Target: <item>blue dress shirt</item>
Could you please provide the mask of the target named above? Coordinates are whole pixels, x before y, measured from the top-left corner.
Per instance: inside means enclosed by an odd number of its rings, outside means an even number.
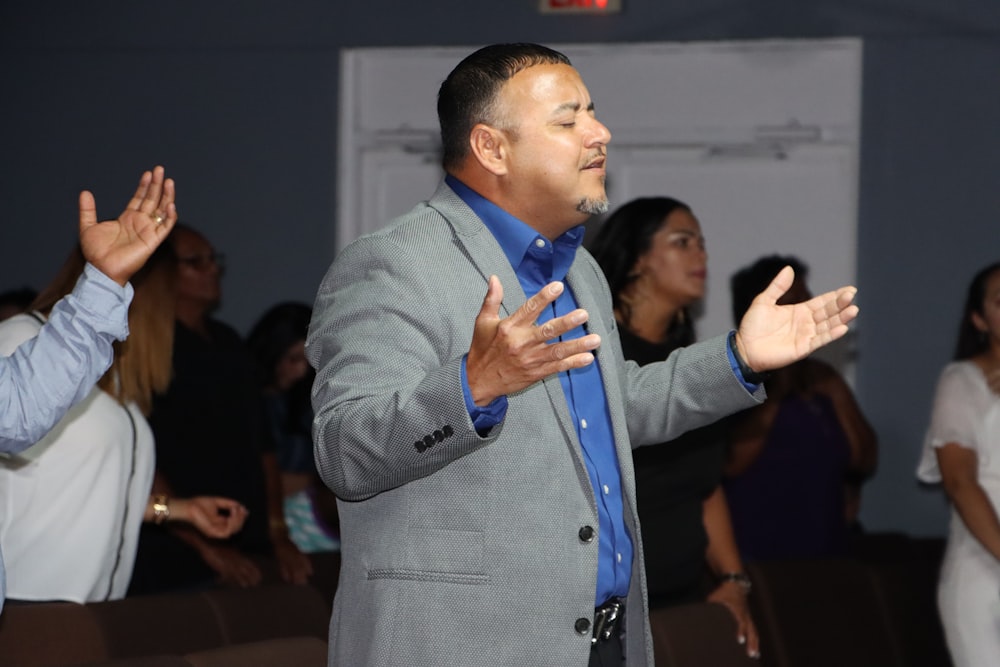
[[[133,294],[132,285],[120,286],[88,263],[73,291],[54,306],[47,322],[36,337],[23,343],[9,357],[0,356],[0,453],[17,453],[41,439],[65,414],[71,406],[86,396],[111,364],[113,339],[124,340],[128,334],[127,313]],[[5,597],[5,571],[0,553],[0,611]]]
[[[599,556],[595,607],[615,596],[626,597],[629,587],[633,554],[633,543],[625,524],[620,471],[609,412],[598,362],[585,367],[561,373],[560,380],[582,449],[597,504],[599,521],[598,540]],[[583,240],[584,229],[581,225],[570,230],[552,242],[524,223],[479,195],[449,174],[445,181],[480,218],[496,239],[513,267],[526,296],[530,298],[551,281],[563,281]],[[507,409],[507,397],[500,397],[484,408],[473,404],[463,363],[462,378],[467,406],[474,424],[479,431],[487,430],[502,421]],[[560,296],[541,313],[537,321],[541,323],[567,314],[579,307],[568,285]],[[579,338],[586,334],[585,325],[567,332],[559,340]]]

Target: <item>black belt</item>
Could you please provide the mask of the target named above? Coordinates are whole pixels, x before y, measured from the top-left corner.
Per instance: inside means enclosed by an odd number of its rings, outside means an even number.
[[[595,608],[592,643],[594,644],[618,637],[621,629],[625,611],[625,602],[623,598],[612,598],[600,606]]]

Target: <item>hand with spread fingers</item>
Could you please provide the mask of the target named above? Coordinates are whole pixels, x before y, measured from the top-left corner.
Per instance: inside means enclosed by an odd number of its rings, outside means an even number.
[[[467,377],[473,400],[478,405],[486,405],[497,398],[525,388],[553,374],[588,365],[595,359],[592,353],[600,344],[600,337],[593,333],[580,338],[549,344],[550,341],[586,322],[589,316],[584,309],[577,309],[565,315],[550,320],[538,326],[536,322],[543,309],[556,300],[565,288],[561,282],[549,283],[510,316],[503,319],[499,317],[499,308],[503,298],[503,288],[497,276],[491,276],[482,308],[476,319],[472,343],[467,358]]]
[[[857,290],[852,286],[845,286],[800,303],[779,305],[779,300],[793,285],[794,271],[790,266],[785,266],[766,289],[755,298],[741,321],[736,336],[737,350],[752,370],[762,372],[780,368],[804,358],[817,349],[847,334],[849,324],[858,314],[858,307],[852,303]]]
[[[117,219],[98,222],[95,199],[90,191],[82,191],[79,198],[80,242],[85,258],[103,273],[121,285],[125,284],[169,234],[177,220],[177,212],[175,202],[175,185],[173,179],[164,179],[164,167],[158,166],[151,171],[144,172],[135,193],[124,210]]]

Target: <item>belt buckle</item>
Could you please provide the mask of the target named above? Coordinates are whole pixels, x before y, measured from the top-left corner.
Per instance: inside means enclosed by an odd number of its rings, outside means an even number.
[[[619,599],[611,599],[603,605],[595,610],[594,629],[592,640],[592,646],[599,641],[605,641],[611,638],[621,618],[624,607],[624,603]]]

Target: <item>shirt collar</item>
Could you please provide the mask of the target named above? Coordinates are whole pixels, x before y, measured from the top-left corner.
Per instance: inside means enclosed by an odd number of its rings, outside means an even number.
[[[530,226],[483,197],[449,173],[445,179],[446,184],[464,201],[481,220],[497,241],[517,274],[530,249],[531,250],[540,239],[549,249],[551,256],[551,280],[563,280],[584,238],[585,228],[582,224],[572,228],[557,238],[554,242],[550,242]]]

